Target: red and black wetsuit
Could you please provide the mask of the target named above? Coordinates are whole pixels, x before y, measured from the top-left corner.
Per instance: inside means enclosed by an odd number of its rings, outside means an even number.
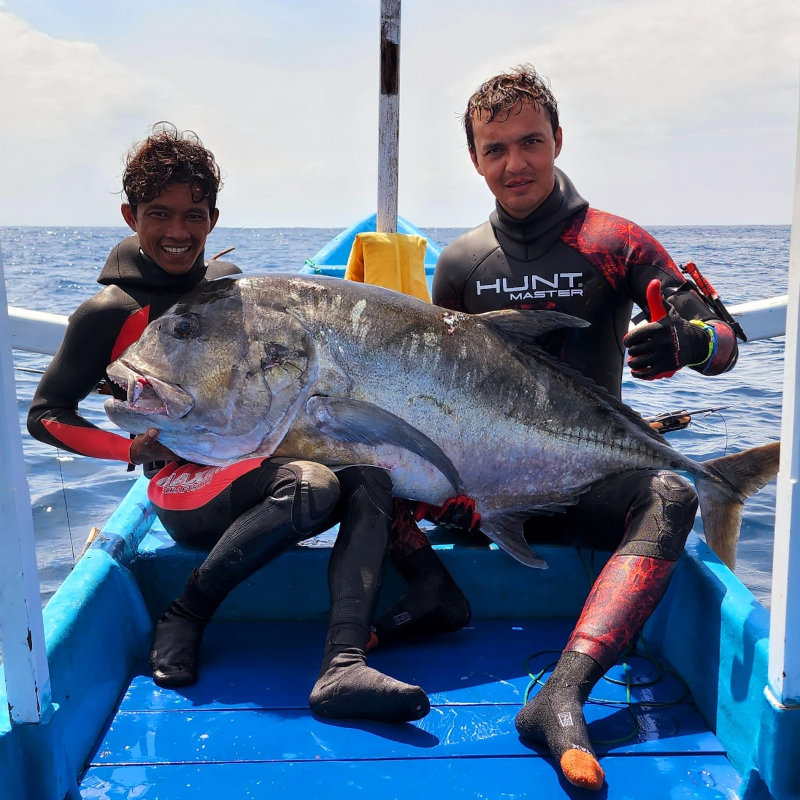
[[[624,219],[589,207],[564,173],[557,169],[555,187],[546,201],[525,220],[511,218],[499,204],[486,223],[460,237],[441,253],[433,280],[433,301],[440,306],[475,313],[511,308],[556,310],[590,321],[591,326],[555,331],[541,339],[541,347],[620,397],[624,354],[623,337],[627,332],[634,302],[647,313],[646,287],[654,277],[660,281],[663,293],[684,320],[699,319],[714,327],[718,343],[709,360],[692,368],[705,374],[718,374],[734,367],[738,353],[734,331],[714,315],[686,281],[664,248],[642,228]],[[597,582],[566,650],[581,651],[607,669],[616,659],[625,643],[637,632],[661,596],[693,523],[698,501],[691,485],[675,473],[650,470],[624,473],[599,482],[564,513],[533,517],[525,524],[527,539],[587,545],[616,551]]]
[[[686,281],[664,248],[642,228],[627,220],[589,207],[564,173],[556,170],[556,186],[546,202],[524,220],[513,219],[498,205],[487,222],[464,235],[444,249],[438,261],[433,282],[433,303],[472,314],[501,309],[552,309],[587,320],[591,326],[555,331],[542,340],[542,346],[550,353],[589,376],[616,396],[620,396],[624,348],[621,340],[627,332],[634,302],[646,312],[646,287],[654,277],[662,283],[662,291],[683,318],[703,320],[715,328],[718,348],[709,362],[693,368],[710,375],[730,370],[737,360],[736,335],[727,324],[717,319]]]
[[[182,544],[215,551],[202,568],[207,592],[223,596],[238,582],[291,542],[312,534],[338,501],[338,481],[325,467],[301,461],[250,459],[224,468],[175,463],[144,465],[146,475],[152,476],[149,495],[166,530]],[[242,272],[236,265],[218,261],[206,263],[201,255],[187,274],[171,276],[141,251],[136,234],[123,240],[112,250],[98,280],[105,287],[79,306],[71,316],[61,347],[48,367],[36,391],[28,415],[28,431],[39,440],[82,455],[128,462],[131,438],[98,428],[81,415],[77,405],[106,377],[106,367],[139,338],[148,323],[161,315],[198,282]],[[235,569],[224,557],[229,548],[243,547],[246,554]],[[269,517],[274,536],[265,535],[265,515]],[[316,492],[319,509],[311,513],[311,496]],[[111,391],[120,396],[121,390],[109,381]]]

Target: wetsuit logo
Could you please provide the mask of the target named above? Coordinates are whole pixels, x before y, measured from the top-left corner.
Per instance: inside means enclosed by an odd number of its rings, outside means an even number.
[[[186,493],[193,492],[210,484],[214,478],[223,468],[219,467],[195,467],[188,470],[179,470],[165,477],[156,480],[156,484],[164,494]]]
[[[527,275],[522,277],[520,285],[509,285],[509,278],[499,278],[494,281],[486,282],[476,281],[476,289],[478,297],[485,292],[493,292],[499,294],[507,294],[509,301],[521,301],[539,299],[563,298],[583,295],[583,273],[554,273],[551,279],[536,275]]]

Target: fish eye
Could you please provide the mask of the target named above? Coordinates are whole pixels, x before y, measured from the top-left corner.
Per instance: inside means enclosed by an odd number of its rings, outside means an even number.
[[[173,324],[173,334],[176,338],[181,339],[189,338],[195,334],[199,326],[197,320],[191,317],[178,317]]]

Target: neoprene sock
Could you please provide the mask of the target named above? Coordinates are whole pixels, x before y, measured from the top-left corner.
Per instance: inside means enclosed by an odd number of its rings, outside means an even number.
[[[467,599],[431,546],[427,542],[394,565],[408,584],[408,592],[374,623],[373,629],[379,643],[386,643],[418,635],[456,631],[468,624],[471,617],[471,609]]]
[[[204,629],[222,600],[213,598],[201,591],[197,584],[197,569],[189,577],[185,589],[156,623],[150,655],[150,663],[154,681],[157,685],[170,688],[190,685],[196,682],[198,671],[198,656]]]
[[[412,721],[423,717],[431,710],[428,697],[422,688],[396,680],[367,666],[365,654],[368,631],[358,632],[351,627],[350,631],[342,630],[334,639],[340,640],[329,645],[318,679],[309,697],[309,706],[314,713],[331,718],[365,719],[397,723]],[[348,635],[360,639],[360,646],[340,643]]]
[[[597,791],[603,786],[604,772],[597,761],[589,739],[582,708],[592,689],[605,672],[604,667],[590,657],[578,652],[565,652],[545,685],[524,707],[517,715],[515,723],[521,738],[546,745],[558,763],[565,778],[573,785]]]
[[[349,719],[361,718],[389,722],[404,722],[419,719],[430,711],[429,699],[421,688],[394,679],[367,666],[365,653],[370,634],[369,623],[373,614],[387,552],[392,503],[390,480],[385,472],[374,468],[353,467],[338,473],[341,489],[340,509],[341,519],[339,532],[330,558],[328,575],[331,603],[330,623],[320,673],[309,699],[310,710],[322,716]]]

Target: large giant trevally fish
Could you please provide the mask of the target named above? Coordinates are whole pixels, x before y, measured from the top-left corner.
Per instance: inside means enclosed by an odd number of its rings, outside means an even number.
[[[115,424],[135,434],[157,427],[160,441],[188,461],[220,465],[251,456],[292,456],[332,465],[371,464],[389,469],[396,495],[436,505],[457,494],[474,497],[484,533],[518,560],[532,566],[544,566],[525,542],[521,523],[533,513],[554,513],[571,504],[598,479],[630,469],[655,468],[685,472],[696,482],[707,541],[726,563],[733,566],[743,500],[776,476],[779,444],[775,443],[699,464],[674,450],[635,413],[604,390],[546,354],[536,344],[536,337],[558,327],[589,324],[556,312],[503,311],[474,315],[452,312],[389,290],[334,278],[272,275],[252,278],[222,279],[200,286],[158,320],[108,370],[109,377],[128,390],[126,401],[107,400],[106,411]]]

